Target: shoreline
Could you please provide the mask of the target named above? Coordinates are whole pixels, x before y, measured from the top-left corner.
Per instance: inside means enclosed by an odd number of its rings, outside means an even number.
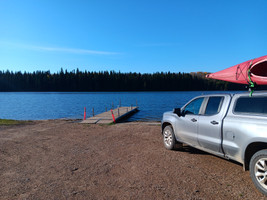
[[[31,123],[36,122],[40,122],[45,121],[43,122],[50,121],[69,121],[76,122],[78,123],[83,121],[83,119],[77,119],[79,118],[74,119],[68,118],[60,118],[56,119],[49,119],[31,120],[23,120],[5,119],[0,119],[0,126],[3,125],[17,125]],[[134,121],[129,121],[125,120],[116,123],[114,124],[129,123],[156,123],[160,124],[161,122],[162,121],[152,120],[146,120],[140,121],[142,120]],[[6,122],[8,124],[3,124]],[[10,122],[12,123],[9,123]]]

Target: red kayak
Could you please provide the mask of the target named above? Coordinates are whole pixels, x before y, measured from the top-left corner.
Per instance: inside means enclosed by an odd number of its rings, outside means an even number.
[[[205,77],[215,79],[236,83],[243,84],[251,84],[251,82],[258,85],[267,85],[267,55],[261,57],[250,60],[223,70],[215,73],[211,73]]]

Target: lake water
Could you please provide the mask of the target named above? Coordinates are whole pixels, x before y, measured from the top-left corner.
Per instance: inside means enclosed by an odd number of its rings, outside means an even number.
[[[63,118],[82,119],[85,106],[87,110],[87,117],[92,116],[92,110],[94,107],[94,113],[97,114],[103,112],[107,109],[111,109],[113,104],[114,108],[117,108],[121,102],[121,106],[136,106],[137,102],[140,111],[128,119],[128,121],[160,121],[162,117],[163,112],[172,110],[173,108],[182,106],[193,97],[203,94],[221,93],[217,91],[208,92],[198,91],[192,92],[85,92],[83,93],[75,92],[4,92],[0,93],[0,118],[5,119],[28,120],[56,119]]]

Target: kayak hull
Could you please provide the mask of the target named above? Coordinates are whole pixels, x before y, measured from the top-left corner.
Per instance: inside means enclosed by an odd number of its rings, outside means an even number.
[[[207,75],[207,78],[215,79],[230,82],[242,84],[249,84],[250,82],[248,73],[250,76],[252,82],[257,84],[258,85],[267,85],[267,55],[258,58],[252,59],[237,65],[231,67],[221,71],[213,73]],[[250,69],[250,74],[249,72]]]

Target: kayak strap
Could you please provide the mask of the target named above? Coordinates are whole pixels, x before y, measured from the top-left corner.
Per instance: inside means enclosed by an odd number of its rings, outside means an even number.
[[[251,72],[249,68],[248,70],[248,74],[249,84],[248,89],[249,87],[249,91],[250,93],[249,95],[251,98],[254,91],[255,85],[252,81],[251,78],[251,74],[250,76]]]
[[[252,60],[248,69],[247,76],[248,74],[248,82],[249,86],[248,86],[250,94],[249,95],[251,98],[254,91],[255,87],[255,83],[251,80],[251,70],[250,69],[252,64]]]

